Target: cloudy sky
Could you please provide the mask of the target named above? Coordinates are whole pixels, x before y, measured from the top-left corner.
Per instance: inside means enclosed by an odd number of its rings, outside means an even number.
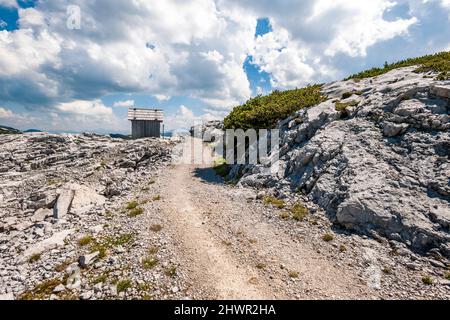
[[[167,129],[190,127],[193,122],[223,117],[235,106],[258,94],[268,93],[273,90],[300,87],[313,83],[337,80],[357,71],[401,59],[450,49],[450,0],[279,0],[132,0],[0,0],[0,123],[22,129],[35,128],[59,132],[95,131],[100,132],[126,132],[130,129],[125,116],[129,106],[160,108],[165,109]]]

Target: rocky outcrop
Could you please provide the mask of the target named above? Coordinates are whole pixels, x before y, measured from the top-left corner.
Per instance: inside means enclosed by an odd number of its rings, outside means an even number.
[[[214,141],[214,137],[222,136],[224,128],[224,124],[223,121],[210,121],[204,123],[200,125],[195,126],[190,129],[190,133],[192,137],[198,138],[203,140],[205,142],[209,142]]]
[[[173,140],[147,139],[129,141],[92,134],[70,135],[55,135],[40,133],[18,135],[0,135],[0,299],[7,297],[18,298],[24,291],[33,289],[39,283],[60,277],[65,282],[55,287],[54,294],[64,294],[66,289],[82,297],[87,297],[92,288],[80,268],[92,269],[96,263],[95,270],[120,267],[117,256],[108,263],[113,257],[98,259],[99,251],[91,252],[90,246],[78,246],[79,239],[86,236],[89,241],[95,239],[115,239],[122,234],[146,233],[136,228],[148,229],[148,225],[141,223],[131,224],[132,219],[126,214],[120,215],[126,203],[140,190],[149,186],[149,179],[153,179],[157,173],[171,163],[171,151],[174,144]],[[105,285],[94,293],[98,298],[118,295],[110,292],[109,286]]]
[[[282,136],[280,173],[276,176],[262,176],[260,167],[246,166],[245,175],[239,182],[243,185],[268,187],[281,196],[286,196],[291,192],[302,192],[323,208],[335,223],[368,234],[377,233],[395,241],[401,241],[413,249],[424,253],[435,248],[446,258],[450,258],[450,182],[450,81],[436,81],[431,77],[413,72],[414,68],[403,68],[375,78],[356,81],[350,80],[324,85],[322,91],[328,96],[328,100],[315,107],[301,111],[279,123]],[[337,101],[348,108],[336,108]]]

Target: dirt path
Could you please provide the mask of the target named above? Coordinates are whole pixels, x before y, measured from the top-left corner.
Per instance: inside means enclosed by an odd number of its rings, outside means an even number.
[[[296,238],[281,230],[263,215],[261,206],[246,200],[245,191],[230,187],[220,183],[210,166],[181,164],[173,167],[165,178],[166,184],[160,192],[167,196],[162,211],[167,220],[166,228],[177,245],[177,254],[188,272],[193,291],[202,292],[203,298],[218,299],[342,299],[348,298],[357,299],[374,297],[357,275],[350,273],[345,267],[336,268],[333,263]]]

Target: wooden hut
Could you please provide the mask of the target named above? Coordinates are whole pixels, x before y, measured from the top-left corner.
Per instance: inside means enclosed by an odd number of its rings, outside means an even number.
[[[128,120],[130,120],[132,125],[132,138],[135,139],[150,137],[154,137],[161,138],[161,125],[164,119],[164,115],[163,110],[153,109],[130,108],[128,112]]]

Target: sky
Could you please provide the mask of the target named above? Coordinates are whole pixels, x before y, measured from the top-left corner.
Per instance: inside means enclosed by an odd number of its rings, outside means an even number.
[[[299,88],[309,84],[336,81],[356,72],[405,58],[450,50],[450,0],[279,0],[164,0],[0,0],[0,124],[22,129],[38,129],[55,132],[71,132],[128,133],[131,129],[126,117],[128,107],[159,108],[164,109],[166,130],[188,128],[195,123],[223,118],[236,106],[259,94],[267,94],[274,90]]]

